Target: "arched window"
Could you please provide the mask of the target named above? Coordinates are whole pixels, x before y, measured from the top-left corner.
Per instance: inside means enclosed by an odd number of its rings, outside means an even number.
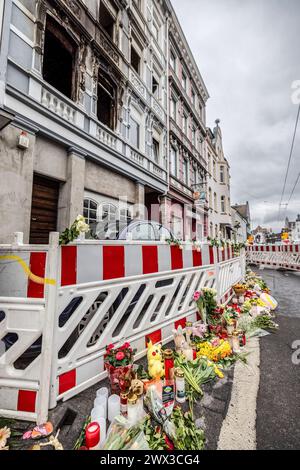
[[[83,214],[86,220],[86,223],[90,225],[96,223],[97,221],[97,216],[98,204],[94,200],[87,198],[85,198],[84,201],[84,209]]]
[[[120,212],[120,221],[123,222],[127,222],[133,219],[132,218],[130,211],[127,209],[121,209]]]
[[[112,222],[116,220],[117,220],[117,208],[114,204],[108,203],[103,203],[101,207],[101,218],[103,221]]]

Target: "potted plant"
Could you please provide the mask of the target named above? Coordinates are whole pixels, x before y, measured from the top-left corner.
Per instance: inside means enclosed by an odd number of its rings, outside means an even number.
[[[122,346],[116,347],[112,344],[108,345],[104,356],[104,364],[107,371],[111,386],[111,390],[112,394],[117,394],[128,389],[130,385],[132,377],[132,373],[134,356],[134,351],[131,347],[129,342],[125,342]]]

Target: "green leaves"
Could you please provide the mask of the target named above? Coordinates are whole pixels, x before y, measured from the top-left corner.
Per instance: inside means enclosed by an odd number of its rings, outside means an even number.
[[[173,440],[175,448],[179,450],[203,450],[205,442],[205,438],[203,430],[196,428],[191,412],[183,413],[180,407],[176,407],[173,411],[171,418],[171,420],[174,424],[176,429],[176,435]]]

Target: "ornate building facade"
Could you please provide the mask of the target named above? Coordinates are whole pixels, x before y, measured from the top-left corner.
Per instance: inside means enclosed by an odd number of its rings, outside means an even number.
[[[15,231],[23,232],[25,242],[47,243],[50,231],[61,231],[71,224],[77,215],[83,213],[94,232],[94,227],[112,222],[125,223],[132,219],[151,219],[171,228],[177,238],[199,239],[225,232],[230,219],[229,166],[223,154],[221,132],[219,126],[213,132],[206,128],[206,105],[209,95],[195,60],[169,0],[6,0],[0,13],[0,170],[2,182],[0,188],[0,214],[6,222],[0,233],[0,243],[10,242]],[[214,206],[213,194],[221,191]]]
[[[193,55],[174,11],[172,9],[169,31],[169,151],[170,158],[169,169],[169,184],[168,201],[169,217],[175,235],[180,238],[195,238],[202,239],[206,234],[207,215],[206,198],[206,176],[207,172],[205,156],[206,122],[206,105],[209,95]]]
[[[65,229],[79,213],[84,213],[90,224],[96,221],[147,217],[142,206],[151,207],[152,201],[157,201],[168,190],[168,161],[167,114],[168,100],[167,77],[168,31],[169,9],[165,1],[143,0],[6,0],[3,13],[1,50],[0,101],[1,115],[11,123],[3,127],[0,145],[0,167],[2,180],[0,199],[0,213],[7,223],[1,232],[0,242],[7,242],[14,231],[24,231],[25,241],[36,243],[47,242],[49,231]]]

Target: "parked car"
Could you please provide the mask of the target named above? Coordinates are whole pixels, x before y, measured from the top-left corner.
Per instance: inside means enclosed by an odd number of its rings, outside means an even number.
[[[128,239],[136,241],[158,241],[163,237],[166,239],[173,239],[175,238],[172,232],[161,224],[155,221],[143,220],[135,220],[131,221],[121,221],[109,222],[103,221],[96,224],[92,227],[92,231],[98,240],[124,240]]]

